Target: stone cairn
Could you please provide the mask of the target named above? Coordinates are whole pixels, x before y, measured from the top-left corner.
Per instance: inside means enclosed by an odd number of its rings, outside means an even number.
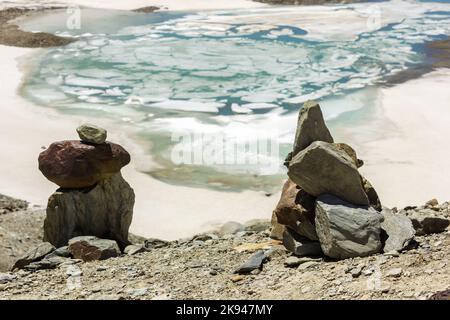
[[[135,198],[134,191],[123,178],[120,172],[121,168],[130,163],[130,155],[124,148],[119,145],[106,141],[107,131],[93,125],[86,124],[76,128],[81,141],[76,140],[55,142],[39,155],[39,169],[47,179],[61,187],[49,197],[44,226],[44,240],[56,247],[66,246],[71,238],[83,236],[96,237],[115,241],[122,250],[130,243],[128,239],[128,232],[132,219]],[[86,245],[91,238],[86,238],[81,247]]]
[[[298,121],[293,150],[286,159],[285,164],[288,169],[288,179],[284,185],[281,197],[272,217],[272,237],[282,241],[287,250],[298,256],[326,256],[336,259],[367,256],[378,252],[402,251],[412,242],[415,232],[411,221],[407,216],[395,214],[388,209],[382,207],[376,191],[367,179],[358,172],[364,161],[359,160],[354,149],[345,143],[335,143],[325,123],[319,103],[312,101],[307,101],[299,113]]]

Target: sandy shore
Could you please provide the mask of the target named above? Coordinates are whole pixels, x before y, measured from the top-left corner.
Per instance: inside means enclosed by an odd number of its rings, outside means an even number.
[[[356,134],[349,136],[348,144],[355,143],[359,154],[366,164],[361,170],[378,190],[383,204],[390,206],[402,206],[422,203],[436,196],[440,200],[450,200],[449,178],[444,169],[450,165],[450,150],[446,144],[449,131],[448,121],[450,117],[448,84],[450,80],[450,71],[440,70],[421,78],[389,88],[379,89],[379,104],[375,116],[370,122],[371,129],[384,133],[375,141],[359,141]],[[2,71],[0,75],[2,99],[0,125],[0,145],[2,149],[0,156],[0,193],[28,200],[35,204],[44,205],[56,186],[46,180],[37,169],[37,158],[42,146],[47,146],[53,141],[76,138],[75,127],[89,119],[77,118],[68,119],[50,110],[36,107],[16,94],[22,75],[19,65],[23,68],[27,55],[34,54],[41,49],[28,49],[0,46],[0,56],[2,60]],[[136,162],[124,169],[124,176],[135,189],[137,202],[131,231],[140,235],[169,239],[184,237],[208,228],[210,223],[234,220],[242,222],[254,218],[270,218],[272,210],[279,198],[279,194],[267,197],[260,193],[251,191],[232,193],[167,185],[135,170]],[[181,10],[187,6],[191,9],[210,9],[213,2],[200,0],[196,1],[114,1],[87,1],[77,0],[78,4],[123,9],[132,9],[145,6],[165,4],[168,8]],[[136,150],[132,144],[104,124],[110,133],[110,140],[123,144],[133,155]],[[260,6],[259,2],[237,1],[215,1],[216,8],[223,6]],[[352,131],[366,130],[363,126]]]
[[[388,206],[395,206],[418,205],[435,197],[440,201],[450,201],[450,175],[447,170],[450,166],[450,151],[448,139],[450,135],[450,90],[448,90],[450,81],[450,69],[439,69],[424,76],[393,87],[380,89],[379,99],[379,108],[371,126],[381,134],[380,139],[364,143],[361,147],[361,155],[366,161],[366,165],[360,169],[373,183],[380,195],[382,203]]]
[[[252,8],[265,6],[265,4],[251,1],[252,0],[125,0],[58,0],[54,1],[44,0],[36,0],[32,1],[26,0],[12,0],[7,3],[14,3],[18,5],[30,5],[30,1],[32,4],[49,5],[76,5],[95,8],[102,8],[122,10],[131,10],[144,7],[155,6],[170,10],[204,10],[217,9]]]

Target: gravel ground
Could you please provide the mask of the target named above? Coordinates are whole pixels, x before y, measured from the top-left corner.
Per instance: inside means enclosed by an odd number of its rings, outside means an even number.
[[[56,269],[31,272],[22,270],[11,273],[0,273],[0,299],[427,299],[433,294],[450,288],[450,232],[415,238],[419,244],[416,248],[394,256],[380,254],[369,257],[332,261],[320,259],[301,259],[301,265],[294,267],[284,266],[290,256],[279,243],[269,238],[269,229],[259,232],[247,231],[219,236],[212,234],[199,236],[189,239],[171,242],[168,246],[131,256],[125,255],[107,260],[85,263],[71,259]],[[43,212],[27,210],[10,213],[0,216],[1,259],[3,263],[5,247],[10,257],[10,261],[41,241]],[[262,270],[257,270],[248,275],[237,275],[232,272],[247,260],[255,251],[264,249],[270,259],[263,266]],[[138,242],[143,238],[135,237],[133,241]]]

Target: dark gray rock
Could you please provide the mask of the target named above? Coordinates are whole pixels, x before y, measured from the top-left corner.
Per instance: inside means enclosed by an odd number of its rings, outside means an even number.
[[[412,210],[407,212],[408,217],[411,221],[416,232],[417,236],[444,232],[450,224],[450,220],[445,218],[441,216],[432,209],[418,209],[416,210]]]
[[[369,205],[369,200],[363,187],[360,175],[352,159],[344,151],[332,143],[320,142],[314,142],[308,147],[297,154],[291,161],[289,165],[288,174],[292,181],[310,195],[317,197],[323,194],[331,194],[353,204],[360,205]]]
[[[68,246],[64,246],[59,248],[57,248],[53,253],[52,251],[52,255],[62,257],[67,258],[71,257],[71,255],[68,249]]]
[[[322,141],[332,143],[333,139],[325,123],[320,106],[316,101],[306,101],[299,112],[297,126],[292,155],[293,158],[297,153],[306,148],[313,142],[318,141]]]
[[[128,237],[128,232],[132,219],[135,198],[134,191],[122,177],[119,172],[113,176],[100,182],[93,189],[67,190],[61,189],[54,193],[49,199],[47,209],[47,215],[44,224],[44,241],[47,241],[58,247],[67,245],[69,239],[77,236],[90,235],[115,240],[123,248],[129,244]]]
[[[101,239],[94,236],[80,236],[69,240],[69,244],[68,249],[69,251],[75,259],[80,259],[86,262],[88,261],[103,260],[113,257],[118,257],[121,253],[116,241],[113,240]]]
[[[90,124],[83,124],[77,128],[77,132],[81,140],[84,142],[96,144],[101,144],[105,142],[107,137],[107,131],[104,129],[94,125]]]
[[[291,252],[297,256],[319,256],[323,254],[320,243],[317,241],[313,241],[297,234],[292,230],[287,227],[283,235],[283,244],[287,250]]]
[[[248,274],[252,272],[254,270],[261,269],[264,262],[266,261],[267,257],[264,252],[265,251],[259,250],[253,255],[252,255],[248,261],[239,267],[234,271],[234,273],[241,274]]]
[[[316,204],[316,228],[323,252],[331,258],[342,259],[361,256],[366,256],[380,252],[381,248],[381,243],[380,238],[381,228],[380,224],[382,219],[382,215],[372,208],[367,206],[357,206],[330,195],[323,195],[318,198]]]
[[[17,269],[22,269],[26,266],[33,262],[38,261],[42,259],[49,254],[53,252],[56,248],[51,244],[47,242],[44,242],[36,247],[27,252],[27,253],[18,259],[15,263],[12,268],[12,270]]]
[[[30,271],[45,270],[50,269],[54,269],[63,263],[71,259],[68,259],[63,257],[57,256],[49,256],[51,257],[47,257],[42,260],[30,263],[30,264],[24,267],[25,270]]]
[[[411,220],[407,217],[403,215],[398,214],[394,214],[388,209],[382,210],[383,220],[381,223],[382,233],[381,237],[384,244],[383,252],[399,251],[399,252],[406,248],[414,237],[415,233]]]

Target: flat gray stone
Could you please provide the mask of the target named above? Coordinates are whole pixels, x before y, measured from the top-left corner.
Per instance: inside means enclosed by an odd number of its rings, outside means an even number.
[[[70,258],[71,256],[71,255],[68,249],[68,246],[65,246],[58,248],[44,258],[59,257],[66,258]]]
[[[381,214],[372,208],[367,206],[356,206],[330,195],[323,195],[318,198],[316,204],[316,228],[323,252],[329,257],[337,259],[342,259],[361,256],[366,256],[380,252],[381,248],[381,243],[380,239],[381,227],[380,225],[382,218]]]
[[[398,251],[399,252],[406,248],[413,238],[415,234],[415,230],[411,221],[408,217],[400,214],[394,214],[388,209],[384,209],[381,214],[383,215],[383,221],[381,222],[382,234],[382,241],[384,242],[384,246],[383,251],[386,252]]]
[[[12,270],[17,269],[22,269],[26,266],[33,262],[38,261],[42,259],[49,254],[53,252],[56,248],[51,244],[47,242],[44,242],[29,251],[24,255],[17,260],[12,268]]]
[[[94,125],[90,124],[83,124],[77,128],[77,132],[81,140],[81,141],[89,143],[97,144],[101,144],[105,142],[107,137],[107,131],[104,129]]]
[[[288,175],[290,179],[307,193],[313,196],[317,197],[324,194],[332,194],[350,203],[357,205],[369,205],[369,199],[364,189],[360,175],[355,164],[348,154],[337,146],[330,143],[318,141],[313,143],[308,147],[300,152],[289,162]]]
[[[24,267],[25,270],[32,271],[43,270],[54,269],[56,268],[60,265],[70,260],[70,259],[58,256],[50,256],[50,257],[43,258],[45,259],[39,261],[33,262]]]
[[[259,250],[253,255],[252,255],[248,261],[239,267],[234,271],[234,273],[241,274],[248,274],[252,272],[254,270],[261,269],[264,262],[267,258],[267,257],[264,252],[265,251]]]

